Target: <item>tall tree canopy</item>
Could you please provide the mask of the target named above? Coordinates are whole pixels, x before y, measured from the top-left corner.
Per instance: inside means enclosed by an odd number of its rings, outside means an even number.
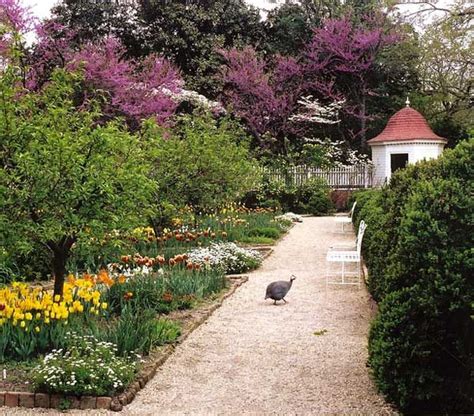
[[[258,10],[247,5],[244,0],[214,1],[186,1],[142,0],[133,5],[117,5],[112,2],[105,4],[93,0],[77,1],[65,0],[53,10],[53,19],[76,31],[75,40],[79,43],[98,40],[107,35],[112,35],[120,39],[125,46],[129,56],[137,57],[155,53],[160,54],[172,61],[181,71],[188,87],[211,98],[216,96],[220,88],[215,76],[221,63],[218,49],[259,43],[263,33]]]

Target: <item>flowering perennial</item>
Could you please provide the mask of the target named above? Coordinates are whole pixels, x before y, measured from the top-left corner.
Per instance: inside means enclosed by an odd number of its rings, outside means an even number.
[[[217,267],[223,269],[224,272],[229,273],[240,273],[259,266],[262,261],[262,256],[258,251],[241,248],[234,243],[228,242],[223,242],[219,243],[213,243],[208,247],[195,249],[188,253],[188,257],[189,261],[196,264],[200,264],[205,267]]]
[[[77,395],[100,395],[111,394],[124,388],[133,378],[135,371],[136,363],[130,358],[117,357],[117,348],[115,344],[107,342],[100,342],[93,336],[80,336],[76,333],[69,333],[68,337],[71,341],[67,348],[55,350],[45,356],[41,363],[35,370],[35,385],[38,390],[59,393],[71,393]]]
[[[74,278],[65,283],[63,297],[51,293],[41,288],[33,288],[23,283],[14,282],[11,286],[0,289],[0,327],[8,323],[22,328],[26,331],[33,330],[40,332],[42,326],[47,325],[54,321],[67,320],[72,315],[86,312],[97,315],[102,310],[107,308],[107,304],[101,301],[101,294],[95,285],[93,281],[82,278],[78,280]]]

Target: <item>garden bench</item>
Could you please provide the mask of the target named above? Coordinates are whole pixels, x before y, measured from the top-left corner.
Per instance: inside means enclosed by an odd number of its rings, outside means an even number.
[[[366,228],[365,222],[361,220],[359,227],[358,234],[354,245],[335,245],[330,247],[327,253],[326,260],[326,285],[331,284],[357,284],[360,288],[361,262],[361,249],[363,236]],[[332,273],[331,268],[333,264],[341,264],[341,273]],[[355,264],[357,271],[348,271],[346,268],[348,264]],[[334,280],[333,277],[340,277],[340,279]],[[357,279],[352,279],[353,275],[357,277]]]
[[[344,233],[345,231],[345,225],[347,224],[351,224],[353,215],[357,202],[356,200],[348,214],[338,215],[336,215],[335,219],[335,223],[342,224],[342,231],[340,232]]]

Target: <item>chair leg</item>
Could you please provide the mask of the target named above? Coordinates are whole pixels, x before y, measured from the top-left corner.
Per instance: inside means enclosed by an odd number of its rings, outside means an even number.
[[[360,290],[361,282],[362,268],[362,264],[360,260],[358,263],[358,287]]]

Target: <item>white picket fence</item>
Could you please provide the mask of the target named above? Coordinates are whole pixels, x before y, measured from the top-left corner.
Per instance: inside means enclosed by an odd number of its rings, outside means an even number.
[[[317,177],[325,179],[331,189],[347,189],[370,188],[373,186],[373,168],[367,165],[344,167],[325,169],[311,167],[302,165],[304,166],[296,166],[285,169],[280,169],[264,168],[264,173],[271,181],[281,181],[289,185],[300,185],[312,178]]]

